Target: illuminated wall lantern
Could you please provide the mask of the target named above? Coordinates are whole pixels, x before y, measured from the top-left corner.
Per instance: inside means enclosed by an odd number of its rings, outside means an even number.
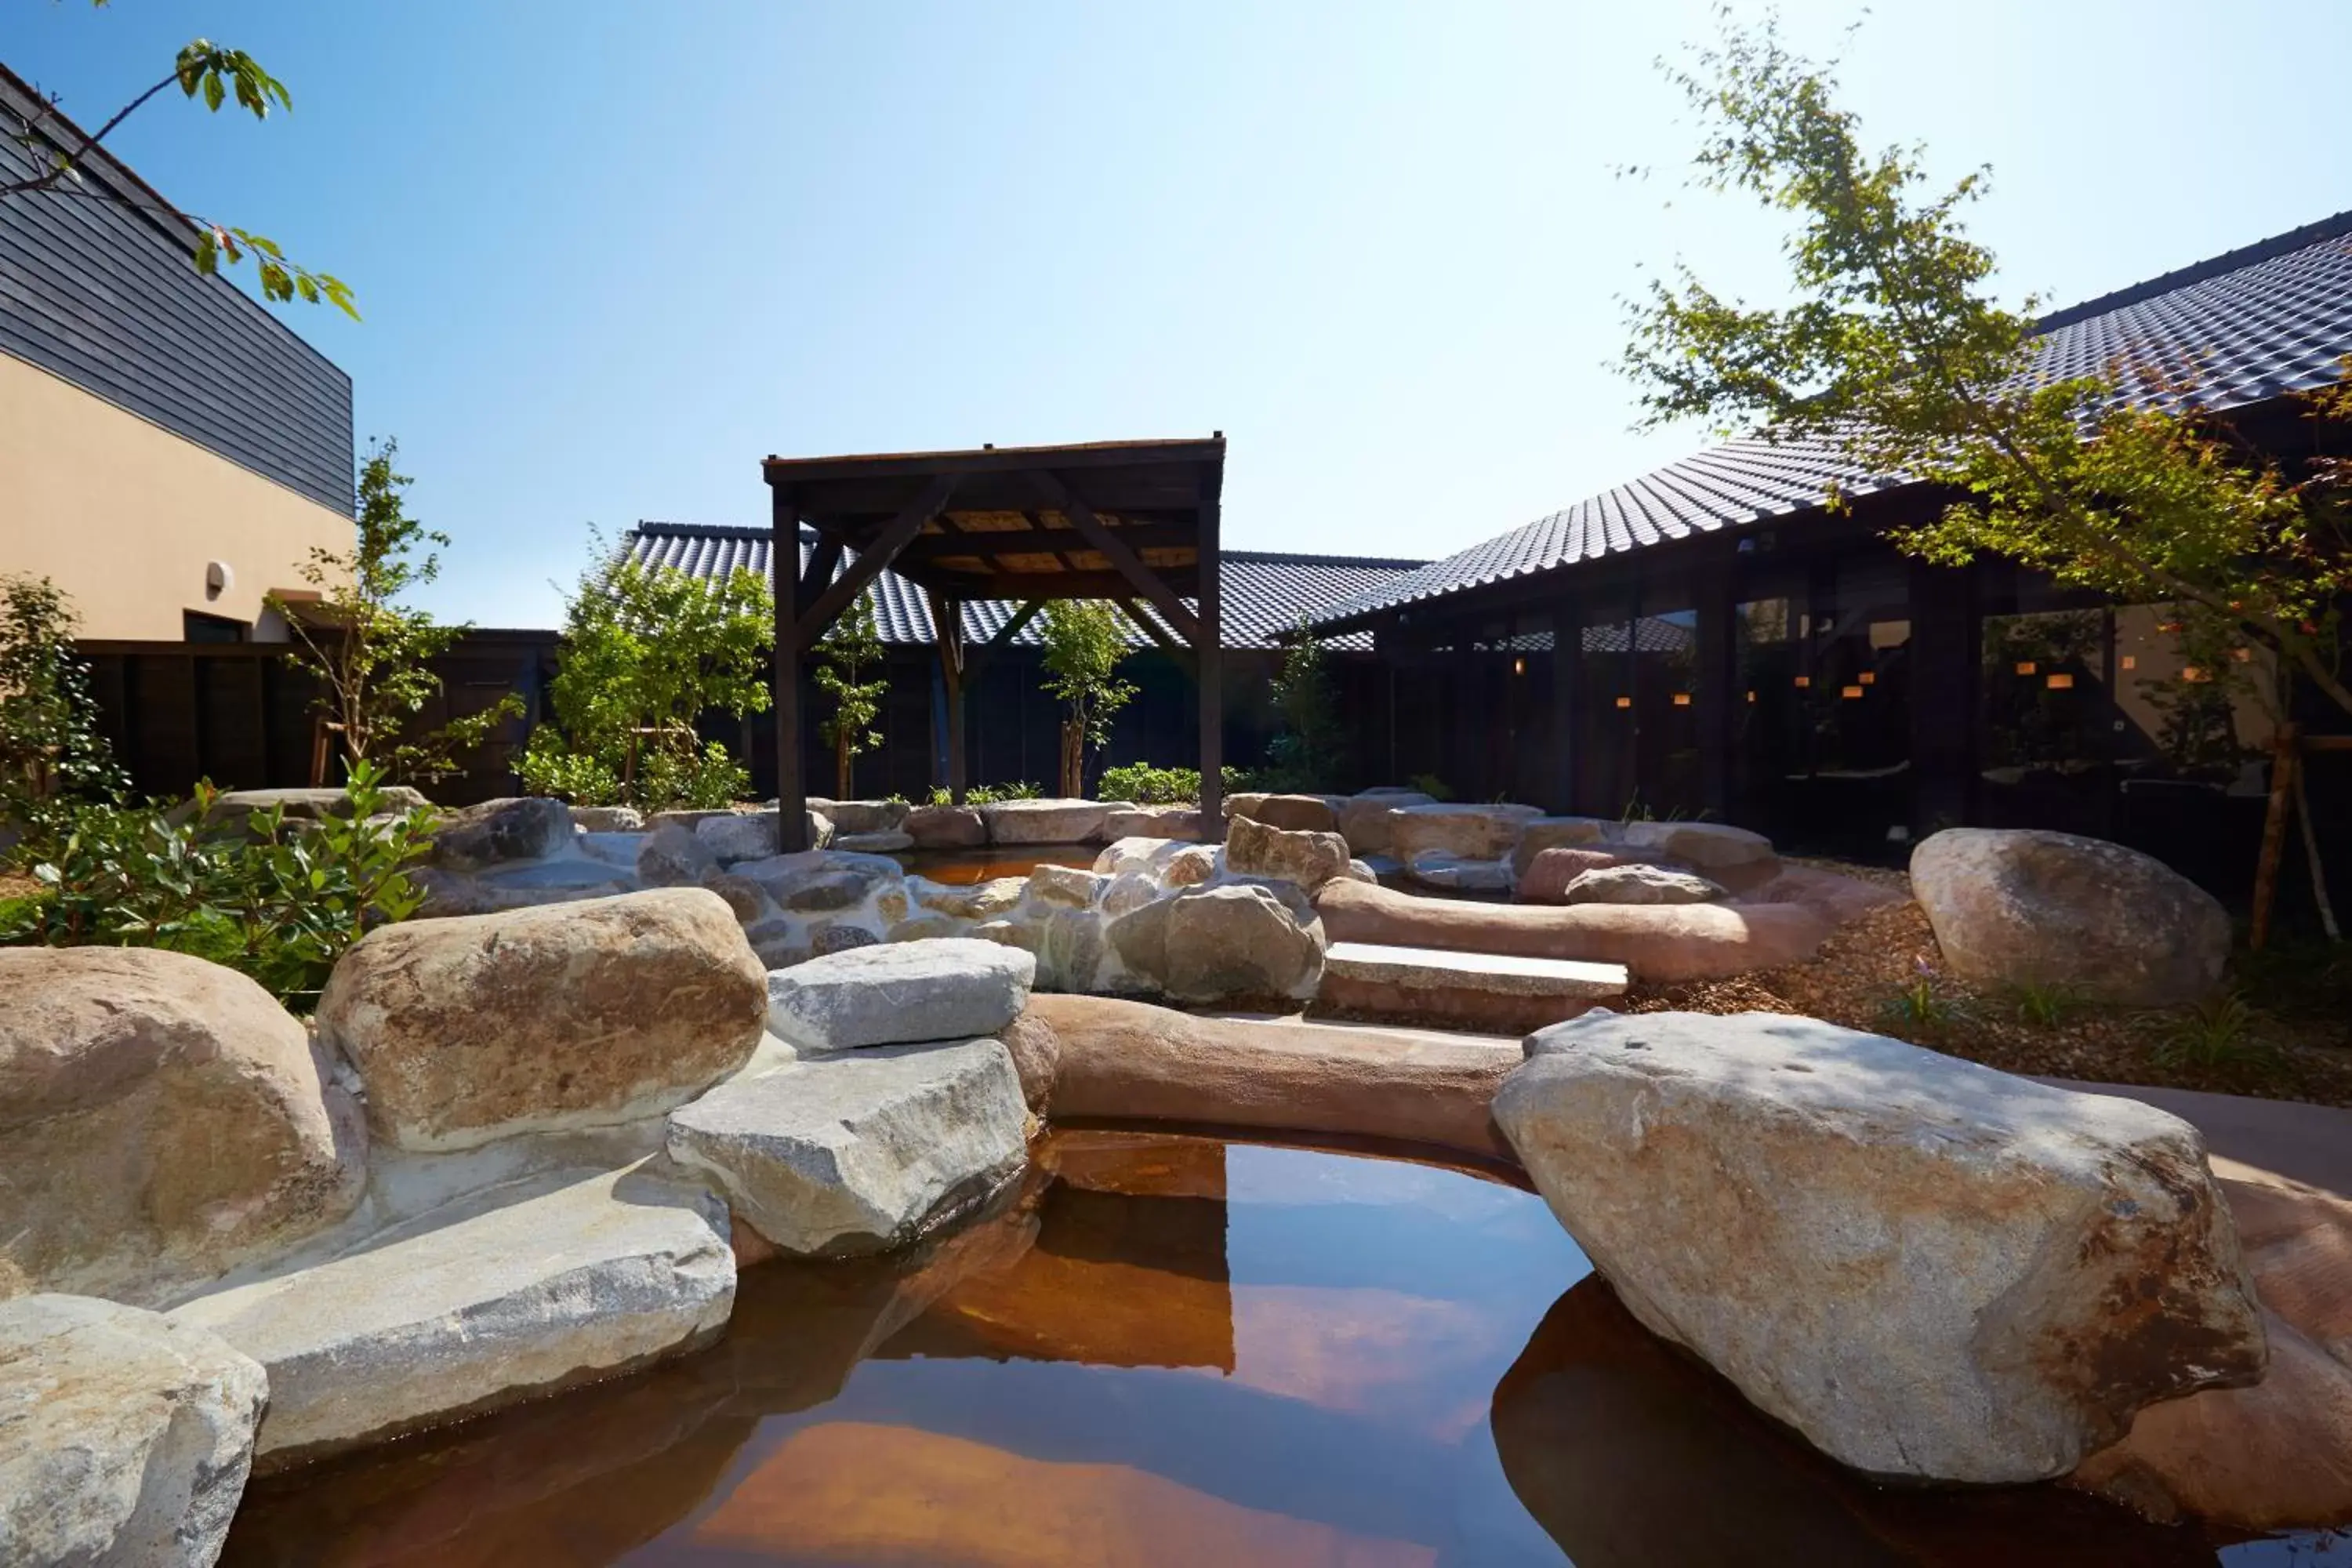
[[[2018,662],[2015,666],[2015,673],[2020,676],[2031,676],[2036,673],[2038,667],[2036,661],[2028,660]]]
[[[1629,710],[1633,705],[1633,699],[1629,696],[1620,695],[1614,700],[1614,706],[1621,710]]]
[[[2074,684],[2074,676],[2070,673],[2060,672],[2051,674],[2046,678],[2045,684],[2048,689],[2055,690],[2071,689]]]
[[[2184,666],[2180,673],[2180,679],[2187,683],[2201,683],[2210,679],[2200,667],[2191,666]]]
[[[1859,674],[1858,679],[1860,684],[1864,686],[1870,686],[1874,685],[1875,677],[1874,672],[1866,671]]]
[[[1691,707],[1692,700],[1691,694],[1685,692],[1677,692],[1673,695],[1673,705],[1676,707]]]
[[[1810,676],[1799,675],[1794,678],[1793,683],[1796,688],[1801,689],[1809,688],[1811,684]]]
[[[1864,689],[1859,685],[1849,685],[1842,688],[1841,696],[1846,700],[1858,700],[1864,696]]]
[[[1758,700],[1758,693],[1753,689],[1748,689],[1746,694],[1746,700],[1752,705]]]
[[[2126,671],[2135,670],[2137,667],[2137,656],[2126,654],[2120,658],[2120,668]]]
[[[2252,657],[2252,648],[2244,647],[2241,647],[2233,650],[2233,657],[2238,662],[2244,663],[2250,662]]]
[[[1513,666],[1513,672],[1515,676],[1523,676],[1526,672],[1526,662],[1523,657],[1515,658]]]

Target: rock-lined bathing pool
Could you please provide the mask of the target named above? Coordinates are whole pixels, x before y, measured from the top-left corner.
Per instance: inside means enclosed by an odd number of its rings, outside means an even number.
[[[2217,1545],[2193,1531],[2142,1526],[2115,1508],[2051,1488],[1970,1494],[1885,1491],[1862,1483],[1771,1428],[1721,1384],[1636,1328],[1535,1196],[1454,1169],[1392,1159],[1161,1133],[1068,1131],[1049,1137],[1023,1191],[991,1216],[909,1258],[845,1264],[769,1263],[746,1270],[725,1342],[635,1377],[254,1484],[222,1560],[232,1564],[528,1565],[795,1563],[1319,1565],[1868,1563],[2211,1563]],[[2231,1563],[2333,1561],[2323,1540],[2229,1548]]]
[[[908,873],[944,886],[971,886],[999,879],[1025,879],[1040,865],[1090,868],[1102,850],[1092,845],[1037,845],[978,847],[967,849],[904,851],[894,855]]]

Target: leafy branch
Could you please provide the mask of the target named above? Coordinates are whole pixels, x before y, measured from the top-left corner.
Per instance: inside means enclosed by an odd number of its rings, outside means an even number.
[[[201,100],[208,111],[218,113],[231,100],[259,121],[266,121],[273,107],[291,110],[291,97],[283,84],[244,50],[222,47],[200,37],[180,50],[171,73],[143,89],[94,131],[81,132],[68,149],[45,132],[43,121],[54,119],[55,97],[49,99],[50,115],[20,123],[13,139],[47,167],[37,174],[0,183],[0,200],[42,193],[83,194],[81,165],[110,134],[152,99],[176,84],[189,100]],[[263,235],[164,207],[198,229],[194,258],[198,272],[215,276],[224,259],[233,267],[252,255],[264,298],[280,303],[299,297],[308,303],[331,303],[355,321],[361,319],[351,288],[333,274],[310,269],[289,259],[279,246]]]

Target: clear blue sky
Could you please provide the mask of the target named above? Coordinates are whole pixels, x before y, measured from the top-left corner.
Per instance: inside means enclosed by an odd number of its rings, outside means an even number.
[[[119,132],[117,151],[184,207],[264,232],[356,287],[365,324],[300,308],[289,320],[355,378],[359,437],[398,436],[417,512],[456,537],[432,608],[488,625],[552,625],[596,522],[614,532],[640,518],[763,523],[760,456],[1226,433],[1228,546],[1441,556],[1681,455],[1696,432],[1632,433],[1629,387],[1611,370],[1640,267],[1685,257],[1720,285],[1769,285],[1773,231],[1754,215],[1677,189],[1688,133],[1652,59],[1709,30],[1704,4],[601,4],[592,0],[0,0],[0,59],[100,121],[198,33],[250,50],[292,88],[296,112],[260,127],[161,98]],[[2013,289],[2067,303],[2352,206],[2339,86],[2352,69],[2352,5],[2343,1],[1881,0],[1849,53],[1845,81],[1874,140],[1925,140],[1941,172],[1990,162],[1996,186],[1978,222]],[[1828,49],[1858,5],[1787,5],[1797,41]],[[1614,176],[1628,163],[1662,166],[1647,184]]]

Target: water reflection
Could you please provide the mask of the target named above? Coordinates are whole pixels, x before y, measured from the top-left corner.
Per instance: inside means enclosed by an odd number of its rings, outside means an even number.
[[[226,1563],[351,1565],[843,1563],[1416,1565],[1576,1563],[2211,1563],[2211,1545],[2048,1489],[1974,1497],[1887,1492],[1859,1483],[1773,1428],[1712,1375],[1643,1333],[1597,1279],[1573,1247],[1532,1195],[1444,1167],[1160,1134],[1056,1132],[1027,1182],[983,1221],[909,1258],[748,1269],[727,1340],[710,1351],[628,1380],[261,1483],[239,1517]]]
[[[1080,845],[1049,845],[961,850],[906,851],[894,856],[910,875],[919,875],[932,882],[950,886],[970,886],[1000,879],[1025,879],[1041,864],[1090,868],[1100,852],[1095,847]]]

